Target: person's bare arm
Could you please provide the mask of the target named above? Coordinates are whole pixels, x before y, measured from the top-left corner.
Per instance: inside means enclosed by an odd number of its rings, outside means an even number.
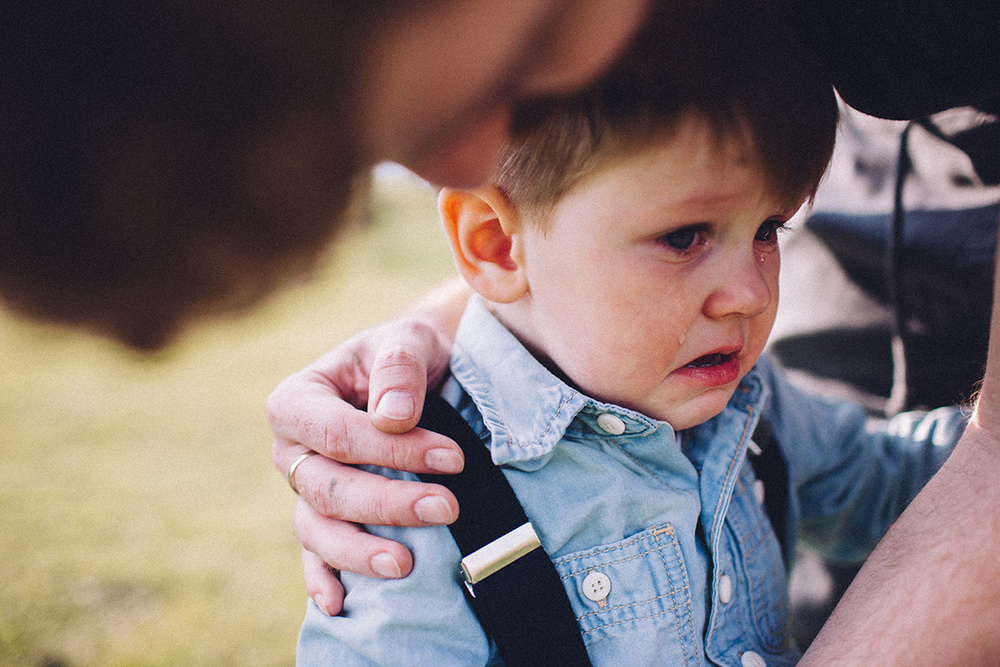
[[[323,455],[308,458],[295,469],[294,481],[301,495],[296,508],[295,529],[303,548],[303,566],[307,592],[329,614],[339,613],[344,590],[332,569],[344,569],[369,576],[405,577],[412,568],[412,557],[403,545],[367,534],[353,522],[392,525],[419,526],[452,523],[459,513],[456,499],[444,486],[390,480],[343,464],[374,464],[412,472],[455,473],[463,467],[462,451],[449,438],[416,428],[426,389],[439,383],[446,371],[454,333],[470,291],[458,278],[443,284],[410,306],[397,318],[355,336],[309,366],[284,380],[267,399],[267,414],[273,433],[272,460],[284,475],[297,457],[309,449]]]
[[[993,309],[987,370],[973,419],[949,460],[908,507],[874,551],[799,665],[807,666],[867,665],[921,667],[1000,665],[1000,308]],[[995,293],[1000,294],[1000,262],[994,281]]]

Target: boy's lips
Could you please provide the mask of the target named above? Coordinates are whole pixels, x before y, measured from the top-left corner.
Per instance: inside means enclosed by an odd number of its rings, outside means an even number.
[[[739,377],[741,366],[739,359],[739,348],[730,348],[726,350],[722,350],[703,355],[691,361],[679,369],[675,370],[673,374],[682,376],[708,386],[722,386],[736,381]]]
[[[703,368],[718,365],[723,363],[729,358],[733,356],[732,353],[727,354],[723,353],[710,353],[712,354],[704,355],[694,360],[685,366],[687,368]]]

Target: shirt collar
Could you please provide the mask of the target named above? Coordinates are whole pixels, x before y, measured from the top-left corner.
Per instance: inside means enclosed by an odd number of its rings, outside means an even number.
[[[592,399],[567,384],[542,365],[488,310],[479,296],[474,295],[466,309],[456,335],[451,362],[452,373],[476,405],[490,434],[493,461],[499,465],[535,461],[531,468],[543,466],[559,442],[571,427],[602,437],[646,434],[668,425],[627,409]],[[608,421],[604,414],[614,415],[625,428],[621,434],[609,433],[598,420]]]

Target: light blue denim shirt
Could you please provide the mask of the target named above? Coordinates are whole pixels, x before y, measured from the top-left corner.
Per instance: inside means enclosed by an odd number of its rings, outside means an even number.
[[[865,414],[855,405],[806,395],[789,385],[766,358],[745,378],[720,416],[677,435],[669,424],[585,396],[550,373],[474,297],[459,328],[445,397],[463,413],[504,471],[563,580],[593,665],[740,665],[743,654],[752,650],[768,665],[793,665],[800,656],[788,633],[787,572],[778,538],[791,545],[801,536],[839,559],[862,559],[950,451],[967,422],[959,409],[942,409],[928,415],[908,415],[879,430],[867,430]],[[378,580],[342,573],[347,594],[342,616],[327,618],[310,602],[297,649],[299,665],[486,665],[500,660],[464,598],[459,569],[460,554],[446,527],[416,529],[370,526],[371,532],[404,542],[414,554],[414,573],[402,580]],[[762,413],[770,421],[789,467],[788,525],[772,530],[748,456],[748,443]],[[583,595],[583,579],[597,571],[611,584],[607,597],[594,601]],[[412,477],[396,471],[377,469],[394,478]]]

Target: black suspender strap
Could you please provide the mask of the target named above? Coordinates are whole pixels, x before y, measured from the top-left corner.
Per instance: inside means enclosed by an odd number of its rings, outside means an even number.
[[[419,426],[450,437],[461,446],[465,457],[465,468],[459,475],[420,475],[424,481],[442,484],[454,493],[460,503],[460,516],[449,528],[463,556],[463,570],[471,604],[483,628],[496,642],[501,656],[508,667],[557,665],[561,667],[586,666],[590,663],[574,613],[555,567],[534,536],[533,529],[501,469],[493,464],[488,449],[456,410],[438,395],[428,395]]]

